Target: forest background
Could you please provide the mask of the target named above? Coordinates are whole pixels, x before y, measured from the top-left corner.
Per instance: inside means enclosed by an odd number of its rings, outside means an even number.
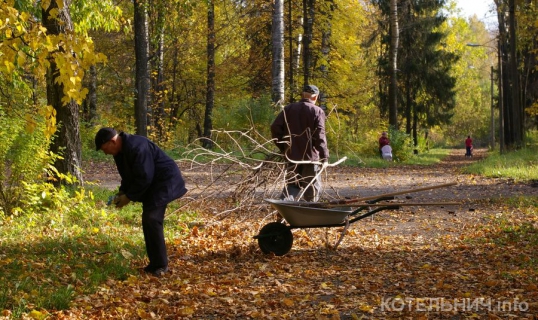
[[[94,148],[94,135],[101,125],[148,136],[177,159],[194,150],[223,148],[223,152],[236,152],[239,145],[224,132],[244,132],[253,139],[240,140],[245,151],[250,147],[246,141],[267,145],[270,124],[283,105],[298,99],[303,85],[310,82],[321,88],[320,106],[326,110],[329,146],[333,162],[342,156],[377,157],[377,139],[382,131],[390,131],[397,163],[437,147],[462,147],[465,136],[472,135],[476,147],[489,146],[492,152],[509,152],[525,148],[527,135],[536,128],[537,91],[536,58],[538,15],[535,0],[495,0],[498,29],[489,29],[475,17],[463,17],[452,1],[437,0],[363,1],[350,0],[200,1],[112,1],[6,0],[0,10],[0,227],[9,235],[0,237],[13,253],[35,241],[35,251],[47,257],[41,267],[0,254],[0,265],[11,272],[22,272],[19,277],[0,276],[7,286],[0,288],[0,308],[22,314],[33,309],[33,300],[41,308],[67,309],[74,293],[72,285],[56,286],[57,282],[88,280],[83,289],[90,291],[112,274],[125,279],[133,269],[121,259],[134,251],[140,261],[143,256],[135,208],[117,215],[93,199],[106,199],[108,190],[99,195],[75,186],[84,185],[84,162],[103,161],[103,155]],[[78,275],[64,262],[74,251],[84,253],[90,243],[121,263],[100,263],[91,257]],[[36,289],[28,276],[37,267],[51,271],[45,278],[55,284],[49,288],[46,283]],[[197,212],[182,212],[180,219],[188,219]],[[102,231],[108,228],[119,231],[109,235]],[[56,273],[52,265],[66,269]],[[183,232],[177,223],[173,232]]]
[[[236,148],[235,142],[217,135],[218,130],[235,130],[249,133],[262,144],[269,140],[269,125],[281,106],[298,99],[302,86],[307,83],[316,84],[321,90],[319,105],[326,111],[329,146],[334,157],[350,154],[368,156],[377,154],[376,141],[381,131],[390,131],[396,160],[402,160],[433,147],[460,146],[467,135],[472,135],[476,146],[495,147],[497,139],[501,152],[524,147],[525,133],[536,127],[536,46],[537,10],[534,1],[496,1],[499,30],[488,30],[481,20],[461,16],[453,1],[239,1],[97,1],[52,1],[39,2],[9,1],[0,9],[2,31],[0,76],[1,148],[1,213],[8,216],[23,206],[29,195],[24,183],[39,183],[44,176],[69,182],[84,182],[82,156],[96,156],[92,139],[99,127],[106,126],[147,136],[169,151],[178,154],[194,144],[211,149],[217,140],[220,148]],[[52,188],[47,184],[36,188]]]
[[[521,147],[525,130],[534,126],[533,117],[525,116],[524,107],[531,111],[536,107],[535,50],[536,9],[532,1],[496,1],[500,29],[491,31],[475,17],[463,18],[452,1],[342,1],[146,1],[125,2],[105,1],[46,1],[40,2],[8,1],[2,10],[2,90],[1,103],[4,164],[27,163],[16,158],[39,155],[35,168],[21,170],[41,172],[44,163],[52,162],[55,170],[83,181],[81,153],[91,149],[94,133],[101,125],[149,136],[167,150],[180,149],[200,138],[204,147],[211,147],[211,140],[216,138],[213,130],[256,130],[263,137],[268,137],[268,126],[282,105],[298,99],[301,87],[308,82],[321,88],[320,105],[328,115],[328,136],[332,154],[353,153],[367,155],[376,153],[376,141],[381,131],[391,130],[396,157],[404,160],[413,148],[417,152],[436,146],[458,146],[467,135],[473,136],[476,145],[493,147],[498,134],[500,146]],[[516,12],[519,23],[511,28]]]

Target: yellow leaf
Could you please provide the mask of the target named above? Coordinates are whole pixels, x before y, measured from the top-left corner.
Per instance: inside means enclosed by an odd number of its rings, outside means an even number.
[[[41,8],[47,10],[50,5],[51,0],[42,0],[41,3]]]
[[[54,9],[49,10],[49,13],[52,18],[56,18],[58,16],[59,12],[60,11],[56,8],[52,8]]]
[[[150,318],[150,316],[145,310],[141,309],[137,309],[137,313],[140,318],[142,319],[146,319]]]
[[[131,259],[133,256],[130,252],[124,249],[122,249],[121,252],[122,256],[126,259]],[[95,229],[97,229],[96,227]]]
[[[372,312],[373,310],[373,308],[371,306],[367,305],[363,305],[359,307],[359,311],[360,310],[364,312]]]
[[[194,309],[188,306],[187,306],[178,310],[179,315],[184,316],[189,316],[193,314],[194,314]]]
[[[33,319],[43,319],[45,315],[41,312],[36,310],[32,310],[29,314],[29,317]]]
[[[294,304],[294,301],[288,298],[284,298],[282,301],[284,305],[288,306],[286,307],[290,307],[294,306],[295,302]]]
[[[9,61],[4,61],[4,65],[6,66],[6,70],[8,74],[11,74],[13,71],[15,67],[13,63]]]
[[[27,113],[25,117],[26,119],[26,131],[29,133],[33,133],[35,129],[37,124],[36,123],[33,119],[31,115]]]
[[[25,61],[26,61],[26,54],[25,56],[24,52],[20,51],[18,53],[17,60],[17,64],[20,66],[24,65]]]

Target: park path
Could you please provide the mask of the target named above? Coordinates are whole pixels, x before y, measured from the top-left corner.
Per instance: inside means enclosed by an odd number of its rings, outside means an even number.
[[[455,236],[463,229],[477,226],[488,217],[501,216],[504,212],[507,199],[522,196],[538,196],[538,189],[528,182],[515,182],[510,179],[488,178],[472,174],[464,173],[462,169],[473,162],[482,160],[488,150],[475,150],[474,158],[465,158],[463,149],[453,151],[444,161],[432,166],[402,166],[377,169],[363,168],[349,170],[349,168],[341,169],[328,175],[330,187],[341,197],[366,197],[445,184],[455,182],[457,185],[396,196],[396,201],[419,203],[424,202],[458,202],[458,205],[416,206],[404,207],[389,214],[382,212],[376,215],[369,221],[361,222],[361,226],[375,228],[380,234],[395,235],[421,234],[425,242],[449,234]]]
[[[509,179],[487,178],[472,174],[463,173],[463,168],[473,162],[482,160],[487,151],[483,149],[475,150],[475,155],[471,158],[464,157],[464,150],[454,149],[448,157],[439,163],[431,166],[402,166],[383,168],[348,168],[336,169],[328,173],[328,184],[338,195],[346,197],[363,197],[445,184],[455,182],[456,186],[436,189],[410,194],[410,196],[430,201],[444,200],[449,201],[462,201],[467,204],[480,200],[492,198],[504,198],[522,195],[538,195],[538,188],[534,188],[529,182],[516,183]]]
[[[466,209],[478,200],[494,198],[507,198],[522,195],[538,195],[538,188],[534,188],[530,182],[517,183],[509,179],[486,178],[476,175],[463,173],[462,169],[473,162],[481,160],[486,155],[487,149],[476,149],[472,158],[464,157],[464,149],[454,149],[448,157],[436,165],[424,166],[396,166],[384,168],[365,168],[346,166],[330,167],[324,177],[326,192],[332,197],[348,197],[352,198],[373,196],[383,194],[438,185],[455,182],[457,186],[435,189],[409,194],[409,196],[426,201],[460,201],[467,206]],[[90,162],[84,163],[84,173],[85,181],[113,190],[117,189],[120,183],[120,178],[112,161]],[[202,188],[208,172],[199,172],[182,168],[186,180],[192,193],[197,193],[197,188]]]

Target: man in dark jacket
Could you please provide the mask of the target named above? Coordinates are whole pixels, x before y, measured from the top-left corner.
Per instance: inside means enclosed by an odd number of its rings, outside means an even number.
[[[120,189],[113,202],[117,208],[121,208],[131,201],[141,202],[143,207],[142,222],[144,236],[149,263],[143,270],[156,276],[161,276],[168,271],[168,260],[163,229],[164,216],[168,203],[183,196],[187,191],[180,171],[176,163],[155,144],[143,136],[133,135],[122,132],[118,134],[113,128],[102,128],[96,133],[95,142],[97,151],[101,150],[105,153],[113,156],[119,173],[121,177]]]
[[[281,199],[297,200],[304,188],[304,199],[308,201],[317,201],[321,190],[320,167],[319,163],[327,164],[329,156],[325,131],[325,113],[321,108],[315,105],[319,95],[319,89],[313,85],[306,85],[303,90],[302,99],[298,102],[287,105],[279,114],[271,125],[272,137],[277,145],[288,161],[286,180],[287,184],[283,191]]]

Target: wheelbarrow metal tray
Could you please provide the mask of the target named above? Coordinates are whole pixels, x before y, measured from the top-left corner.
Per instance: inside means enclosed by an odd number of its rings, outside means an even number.
[[[292,227],[307,227],[331,225],[337,225],[341,224],[346,220],[344,219],[354,211],[349,207],[318,208],[301,206],[297,205],[298,202],[281,200],[265,199],[276,210],[277,210]]]

